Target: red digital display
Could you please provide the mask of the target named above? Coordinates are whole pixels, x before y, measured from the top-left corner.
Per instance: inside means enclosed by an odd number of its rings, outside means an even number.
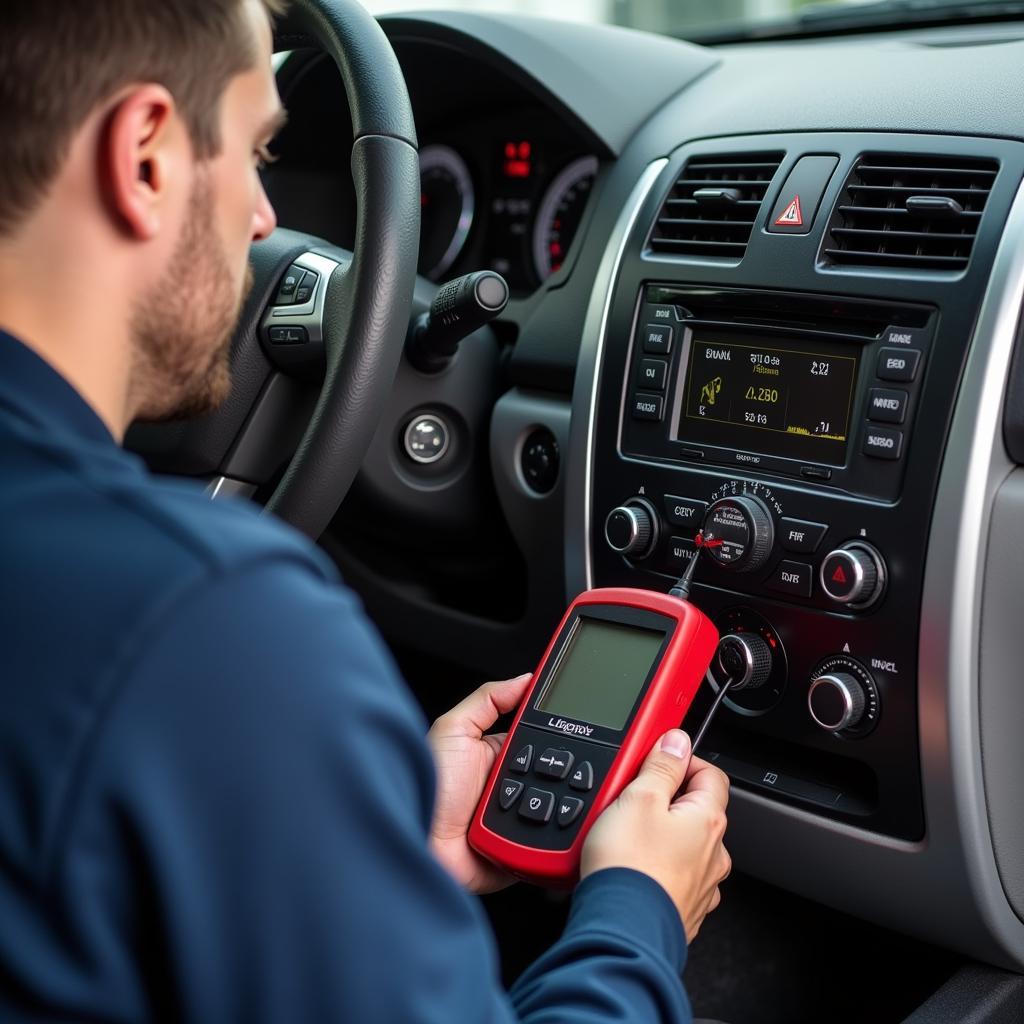
[[[511,178],[528,178],[532,171],[531,155],[532,151],[532,143],[526,139],[521,141],[507,141],[504,146],[504,159],[503,168],[505,176]]]

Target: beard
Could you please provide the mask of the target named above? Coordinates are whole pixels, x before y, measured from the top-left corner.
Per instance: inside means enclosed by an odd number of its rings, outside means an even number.
[[[191,193],[186,220],[163,277],[136,305],[131,314],[133,365],[130,391],[135,419],[152,422],[196,416],[216,410],[226,398],[231,387],[230,360],[231,340],[240,315],[242,304],[252,285],[252,268],[248,266],[243,286],[239,292],[215,227],[213,190],[210,181],[201,175]]]

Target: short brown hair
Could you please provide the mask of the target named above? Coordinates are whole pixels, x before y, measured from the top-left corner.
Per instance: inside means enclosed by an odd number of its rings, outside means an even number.
[[[14,228],[41,200],[59,172],[75,133],[95,106],[132,82],[159,82],[173,95],[199,157],[215,156],[221,144],[218,128],[220,100],[230,79],[255,65],[254,37],[244,18],[245,0],[0,0],[0,225],[0,236]],[[282,0],[259,0],[270,16],[281,12]]]

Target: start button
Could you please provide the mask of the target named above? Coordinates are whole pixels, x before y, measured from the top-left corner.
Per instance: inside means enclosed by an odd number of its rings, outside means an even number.
[[[450,444],[450,429],[442,418],[434,414],[422,414],[414,418],[407,427],[404,434],[404,448],[407,455],[416,462],[422,464],[433,464],[445,456]]]

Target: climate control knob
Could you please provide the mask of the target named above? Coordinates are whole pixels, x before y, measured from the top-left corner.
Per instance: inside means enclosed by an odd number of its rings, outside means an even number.
[[[718,499],[708,508],[703,525],[703,544],[708,556],[723,568],[746,572],[760,569],[768,559],[774,540],[774,529],[771,515],[766,506],[760,499],[751,495],[737,495]]]
[[[885,563],[880,553],[866,542],[854,541],[830,552],[822,562],[819,575],[821,586],[826,595],[835,602],[856,609],[867,608],[878,600],[884,588],[886,573]]]
[[[856,728],[862,721],[867,705],[867,698],[864,688],[857,679],[846,673],[836,672],[820,675],[812,681],[808,696],[808,705],[812,719],[826,731],[833,732]]]
[[[717,666],[723,677],[730,680],[730,690],[755,689],[763,685],[769,678],[773,665],[771,651],[767,642],[758,633],[746,632],[738,634],[728,634],[720,639],[716,654]]]
[[[656,514],[652,506],[642,498],[633,498],[610,512],[605,523],[605,537],[610,547],[620,554],[637,559],[645,557],[652,549],[656,540],[657,521]]]

